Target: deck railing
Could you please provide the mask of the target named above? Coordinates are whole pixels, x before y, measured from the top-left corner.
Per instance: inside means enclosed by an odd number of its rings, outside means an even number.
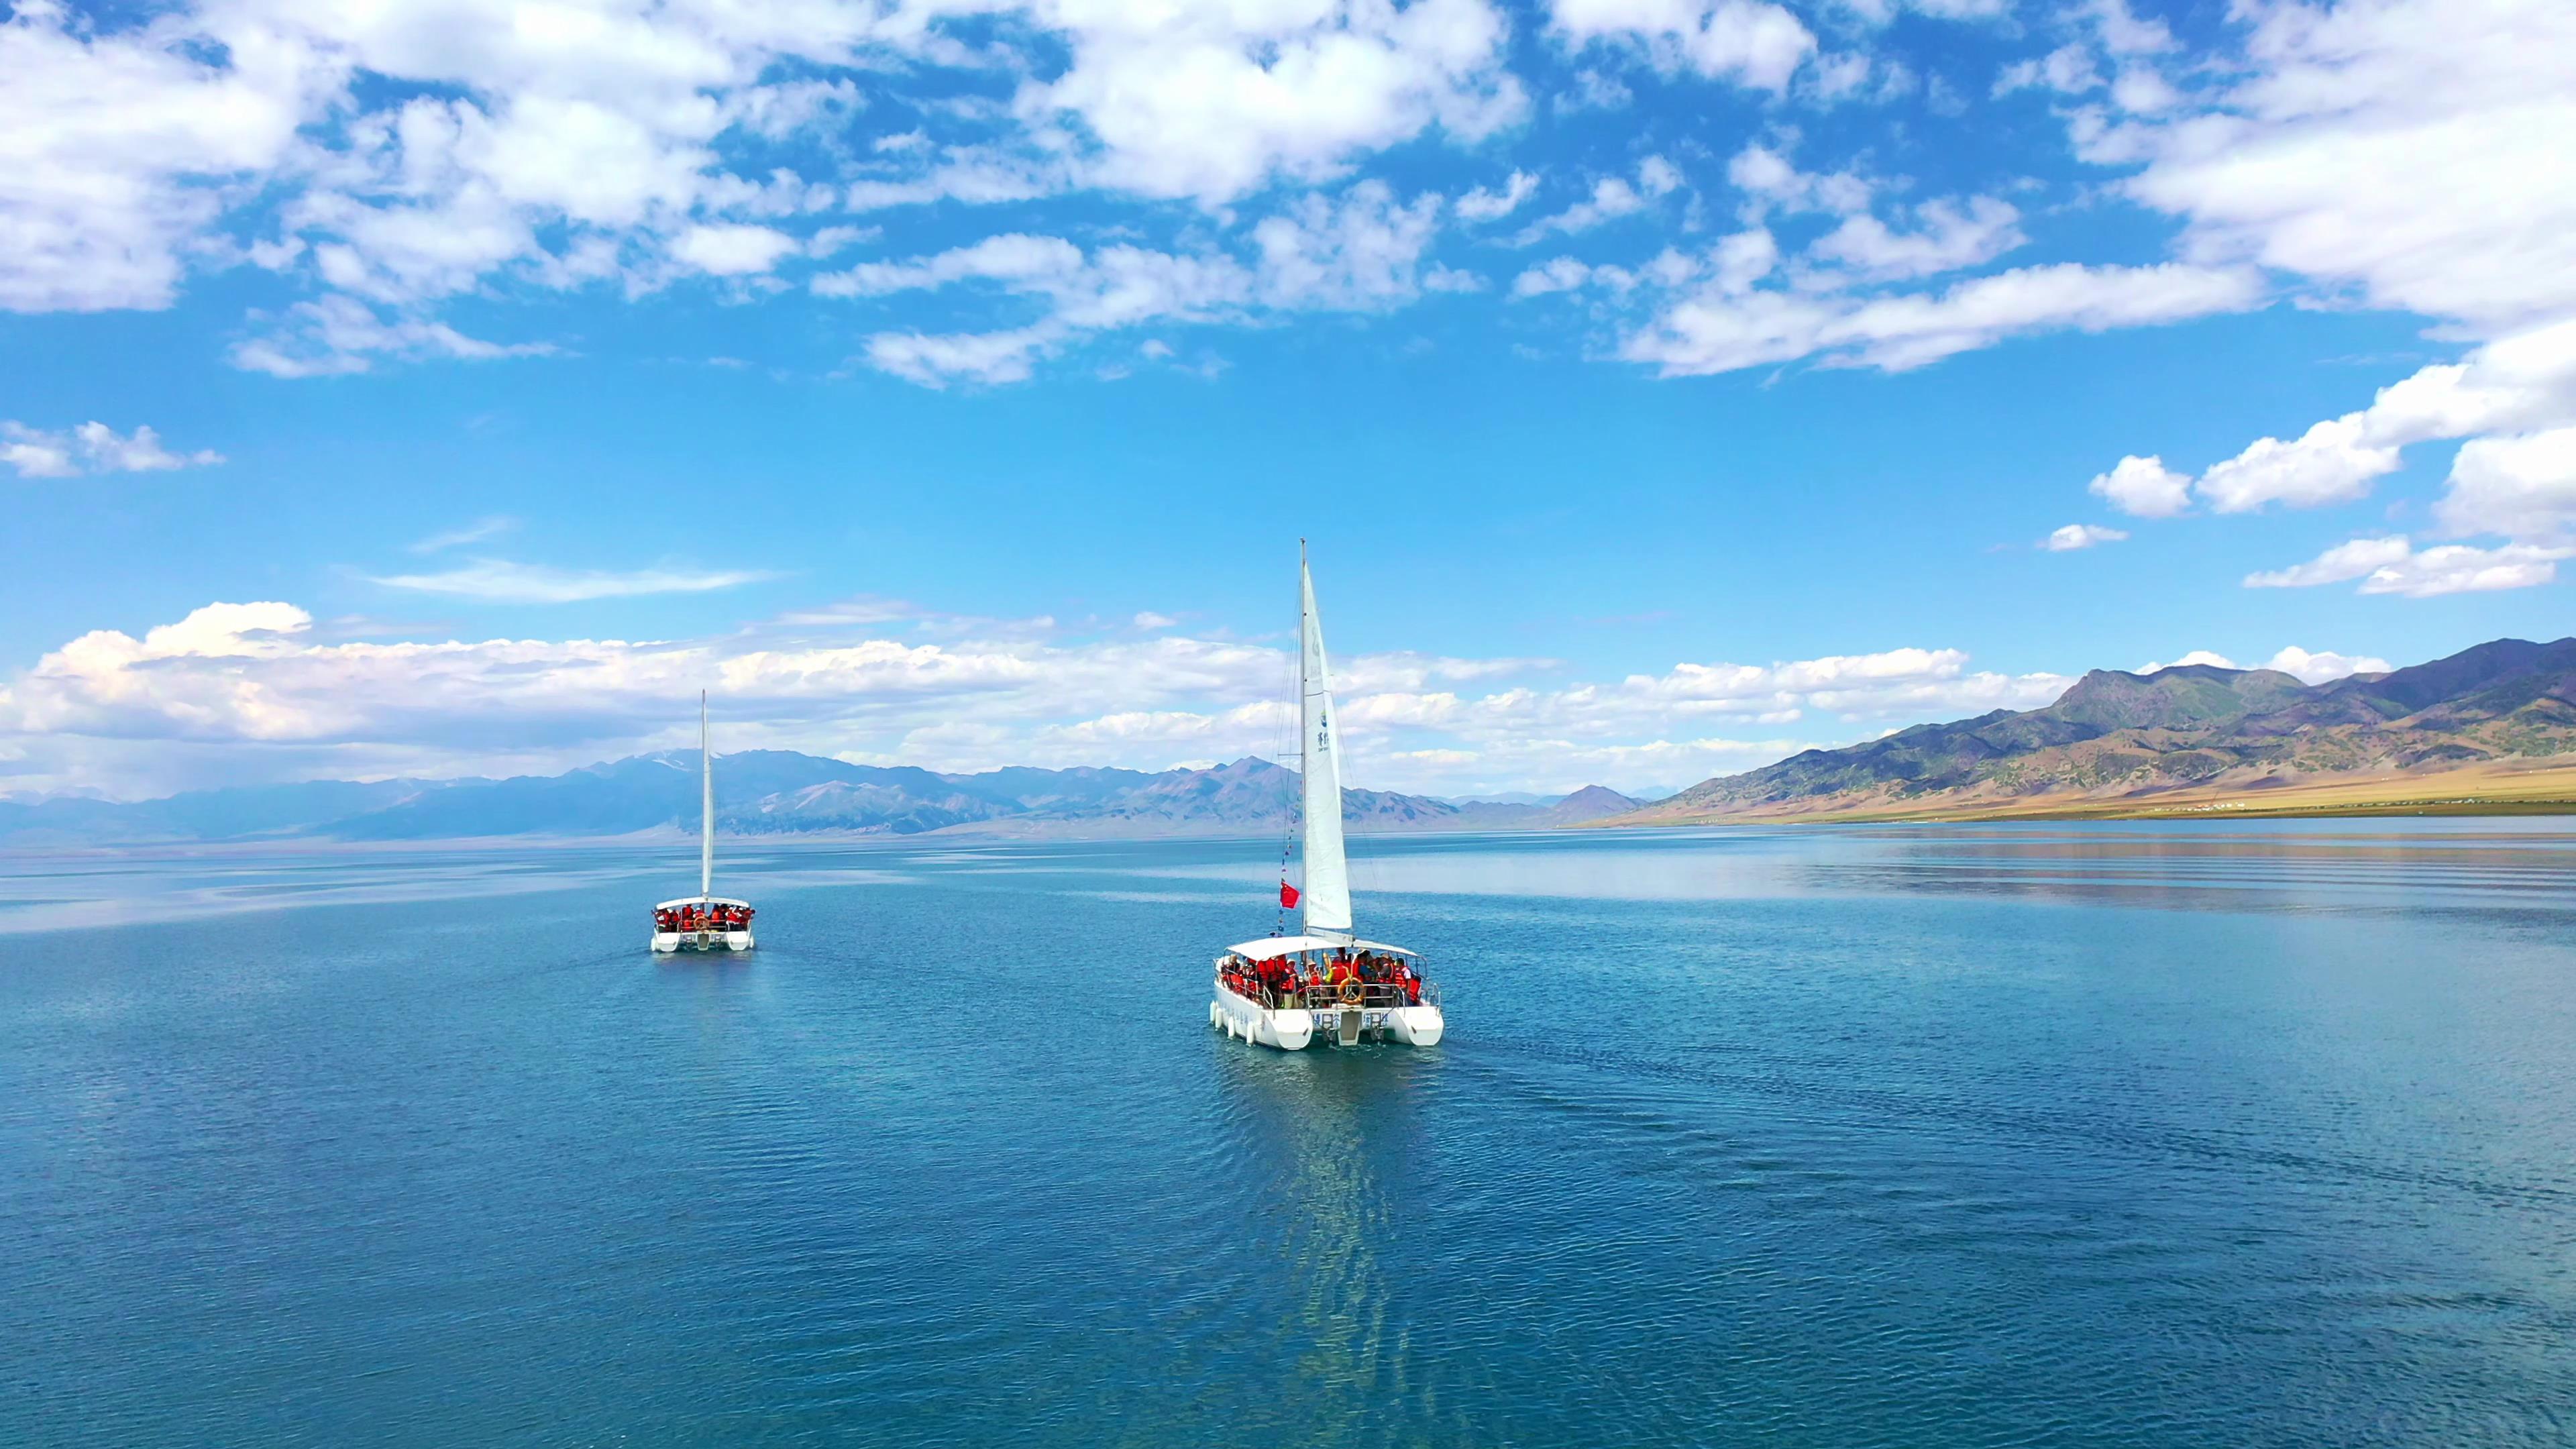
[[[1306,1009],[1326,1011],[1350,1007],[1371,1010],[1392,1008],[1417,1004],[1439,1006],[1440,994],[1436,983],[1421,981],[1418,1003],[1405,985],[1392,982],[1352,982],[1335,985],[1305,986],[1283,991],[1252,985],[1248,994],[1267,1009]],[[1357,1000],[1352,1000],[1352,988],[1356,988]]]

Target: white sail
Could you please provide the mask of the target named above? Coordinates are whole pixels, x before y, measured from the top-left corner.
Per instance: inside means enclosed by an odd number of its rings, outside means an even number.
[[[701,899],[711,896],[714,821],[711,764],[708,730],[706,694],[702,691],[702,824]]]
[[[1303,921],[1306,934],[1349,940],[1353,927],[1344,839],[1338,745],[1326,655],[1311,579],[1301,544],[1300,699],[1303,779]]]

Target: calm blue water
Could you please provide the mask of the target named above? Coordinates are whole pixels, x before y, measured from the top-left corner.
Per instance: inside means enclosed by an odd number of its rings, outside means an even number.
[[[0,1443],[27,1444],[2509,1445],[2576,1442],[2576,836],[2562,822],[1770,831],[1373,841],[1355,872],[1366,930],[1429,953],[1451,1004],[1448,1044],[1281,1056],[1206,1028],[1207,959],[1271,927],[1272,847],[1251,843],[769,850],[720,878],[763,908],[754,960],[652,959],[645,908],[695,881],[691,852],[571,850],[0,860]]]

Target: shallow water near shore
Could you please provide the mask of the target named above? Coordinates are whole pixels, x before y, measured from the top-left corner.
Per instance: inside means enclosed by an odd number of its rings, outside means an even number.
[[[1408,837],[1354,842],[1363,931],[1425,952],[1450,1006],[1445,1045],[1276,1054],[1208,1030],[1208,959],[1275,924],[1276,841],[728,847],[719,887],[758,904],[761,949],[746,959],[649,956],[647,906],[695,883],[695,851],[587,848],[0,857],[0,1443],[515,1444],[2148,1445],[2569,1444],[2576,1432],[2576,823],[2366,820]]]

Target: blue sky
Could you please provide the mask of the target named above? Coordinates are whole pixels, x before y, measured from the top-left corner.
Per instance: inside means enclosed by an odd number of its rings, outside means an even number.
[[[2374,3],[1642,0],[971,4],[299,3],[233,0],[195,7],[12,8],[0,54],[0,484],[22,545],[0,587],[0,794],[135,794],[274,779],[546,771],[681,740],[695,689],[715,690],[727,740],[952,770],[1016,763],[1160,766],[1276,749],[1296,538],[1312,538],[1359,783],[1440,793],[1674,786],[1920,720],[2043,703],[2081,671],[2211,655],[2323,676],[2432,657],[2497,635],[2562,636],[2576,466],[2576,11],[2540,0]]]

